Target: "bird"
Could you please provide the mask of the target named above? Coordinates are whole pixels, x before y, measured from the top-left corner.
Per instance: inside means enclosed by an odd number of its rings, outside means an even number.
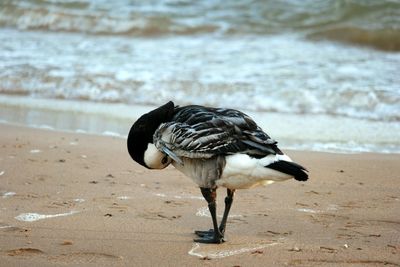
[[[198,105],[177,106],[170,100],[169,102],[143,115],[133,123],[127,138],[127,149],[132,159],[147,169],[163,169],[171,164],[178,170],[190,178],[198,185],[203,196],[207,202],[213,225],[213,229],[194,232],[199,237],[193,240],[198,243],[219,244],[225,242],[225,233],[227,220],[236,189],[247,189],[276,182],[292,179],[305,182],[308,178],[308,170],[299,164],[294,162],[278,148],[277,142],[261,129],[251,117],[237,109],[209,107]],[[221,221],[218,226],[216,211],[217,188],[226,187],[225,208]]]

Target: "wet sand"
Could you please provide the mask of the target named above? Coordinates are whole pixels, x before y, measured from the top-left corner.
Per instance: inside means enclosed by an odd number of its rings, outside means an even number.
[[[162,171],[149,171],[135,164],[127,155],[125,140],[119,138],[34,129],[0,124],[1,147],[0,164],[0,266],[236,266],[400,266],[400,155],[382,154],[340,154],[292,151],[286,151],[296,161],[308,167],[310,171],[310,180],[305,183],[290,181],[250,190],[242,190],[237,192],[228,222],[226,236],[229,241],[221,245],[207,245],[193,243],[194,230],[206,230],[212,226],[205,202],[193,182],[179,173],[172,167]],[[222,187],[218,192],[219,214],[222,214],[225,191]]]

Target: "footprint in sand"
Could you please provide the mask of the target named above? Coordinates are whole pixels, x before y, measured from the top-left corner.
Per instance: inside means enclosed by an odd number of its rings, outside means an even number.
[[[0,230],[6,232],[26,232],[30,231],[29,229],[16,226],[9,225],[4,223],[0,223]]]
[[[182,217],[181,215],[166,215],[163,213],[161,212],[150,211],[146,212],[138,214],[138,217],[145,218],[143,219],[158,220],[173,220],[178,219]]]
[[[62,254],[55,256],[51,256],[50,255],[49,260],[59,262],[68,263],[81,264],[101,262],[108,262],[110,265],[116,261],[122,260],[122,256],[117,256],[110,254],[105,253],[89,252],[75,252],[73,253]]]
[[[122,259],[122,256],[117,256],[110,254],[105,253],[89,252],[77,252],[52,256],[48,256],[46,255],[46,253],[40,249],[27,247],[29,248],[21,248],[13,249],[6,251],[7,256],[20,257],[46,256],[50,261],[53,261],[67,263],[83,264],[90,263],[95,263],[99,261],[103,262],[107,262],[110,264],[114,263],[114,262]]]
[[[8,256],[25,256],[40,255],[45,253],[42,250],[34,248],[29,248],[29,247],[27,248],[22,248],[14,249],[6,251],[6,252]]]

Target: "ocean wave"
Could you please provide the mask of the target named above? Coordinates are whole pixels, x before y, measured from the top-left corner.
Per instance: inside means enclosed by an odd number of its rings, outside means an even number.
[[[74,32],[90,34],[138,36],[195,35],[201,34],[224,35],[264,35],[289,32],[297,32],[315,39],[324,38],[342,42],[365,45],[384,50],[399,51],[400,47],[400,2],[391,0],[367,0],[363,1],[351,0],[317,0],[297,1],[293,0],[277,1],[251,0],[227,1],[181,1],[169,0],[137,1],[121,0],[116,2],[88,0],[73,1],[61,0],[34,1],[30,0],[5,1],[0,2],[0,27],[15,28],[21,30],[36,30],[62,32]]]
[[[169,16],[169,14],[149,13],[145,13],[133,11],[127,15],[124,11],[121,15],[118,10],[86,9],[69,9],[58,6],[50,6],[18,5],[13,2],[8,4],[0,4],[0,27],[16,28],[20,30],[39,30],[61,32],[76,32],[88,34],[115,35],[145,36],[172,35],[185,35],[215,32],[219,26],[211,24],[190,22]],[[59,4],[59,1],[52,1]]]
[[[400,121],[400,95],[398,74],[400,55],[327,43],[313,43],[291,36],[247,37],[227,37],[215,38],[199,37],[159,38],[155,39],[139,38],[132,39],[116,36],[88,36],[84,38],[79,34],[67,34],[35,32],[21,32],[13,30],[0,31],[0,50],[5,52],[0,57],[0,94],[25,95],[42,98],[75,99],[97,102],[157,105],[172,99],[182,104],[198,104],[231,107],[249,110],[301,114],[326,114],[384,121]]]
[[[156,105],[172,99],[181,104],[197,104],[209,106],[222,106],[261,112],[276,112],[292,114],[324,114],[364,119],[400,122],[400,94],[384,90],[361,90],[341,88],[332,90],[322,90],[318,92],[309,89],[295,90],[282,90],[274,92],[265,91],[256,93],[252,84],[239,83],[221,84],[201,83],[197,81],[170,81],[148,82],[134,80],[118,81],[112,76],[96,80],[96,77],[76,77],[74,80],[41,76],[47,82],[40,85],[34,80],[21,80],[16,83],[9,82],[0,86],[0,94],[11,95],[24,95],[45,98],[80,100],[108,103],[121,103],[135,105]],[[242,90],[246,87],[251,88],[250,90]],[[58,88],[52,91],[48,88]]]

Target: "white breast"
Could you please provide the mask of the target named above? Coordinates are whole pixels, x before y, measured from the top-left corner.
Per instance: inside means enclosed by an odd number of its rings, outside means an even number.
[[[282,160],[291,161],[289,157],[285,155],[270,155],[260,159],[252,158],[245,154],[234,154],[236,155],[226,156],[226,164],[220,179],[216,181],[216,185],[234,189],[244,189],[262,185],[266,185],[278,181],[283,181],[294,177],[287,174],[264,167],[276,161]]]

